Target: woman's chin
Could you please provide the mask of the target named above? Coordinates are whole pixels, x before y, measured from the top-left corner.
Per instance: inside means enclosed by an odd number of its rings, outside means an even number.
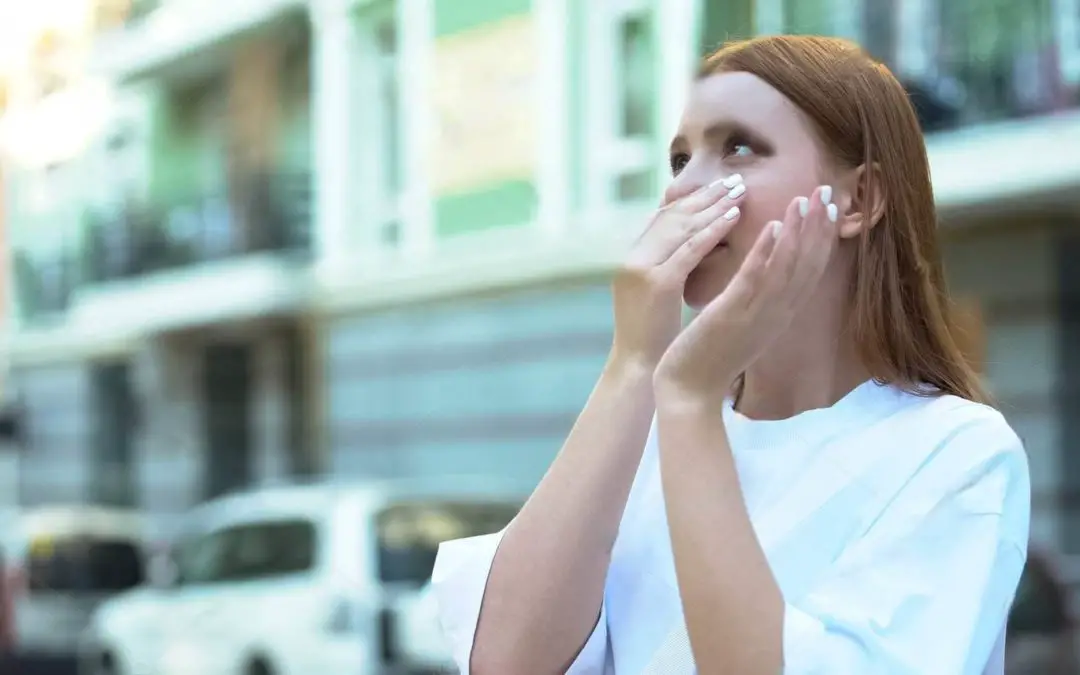
[[[733,275],[731,260],[726,256],[727,251],[718,250],[704,258],[700,264],[688,275],[683,294],[684,301],[691,309],[698,310],[703,308],[714,299],[725,289]]]
[[[695,311],[700,311],[721,293],[726,285],[726,280],[717,278],[715,271],[709,273],[699,269],[690,274],[684,287],[683,298],[685,304]]]

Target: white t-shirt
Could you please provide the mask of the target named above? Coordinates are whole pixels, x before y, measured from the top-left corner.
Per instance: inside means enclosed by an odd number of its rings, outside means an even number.
[[[1030,488],[1027,461],[1022,444],[1001,415],[992,408],[951,396],[919,397],[869,381],[832,406],[777,421],[750,420],[727,406],[723,412],[744,496],[755,529],[786,602],[783,642],[785,673],[792,675],[982,675],[1003,673],[1004,626],[1026,557],[1030,514]],[[600,621],[570,669],[568,675],[689,675],[695,672],[682,614],[660,482],[657,437],[653,427],[624,513],[607,578]],[[433,577],[442,627],[461,672],[466,675],[486,580],[502,533],[444,543],[440,550]]]

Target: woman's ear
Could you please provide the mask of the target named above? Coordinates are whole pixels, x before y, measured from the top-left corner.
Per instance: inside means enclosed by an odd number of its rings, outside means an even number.
[[[876,164],[868,166],[862,165],[852,171],[848,178],[847,203],[839,205],[842,209],[842,214],[838,225],[840,237],[845,239],[857,237],[864,231],[868,231],[876,225],[884,215],[886,199],[880,178],[880,167]]]

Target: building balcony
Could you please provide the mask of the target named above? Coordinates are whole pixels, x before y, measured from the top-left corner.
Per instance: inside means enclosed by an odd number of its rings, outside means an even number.
[[[216,0],[145,0],[134,3],[127,20],[122,27],[102,33],[96,38],[90,61],[91,70],[122,83],[158,74],[173,68],[186,71],[200,63],[215,62],[220,56],[219,50],[235,37],[305,10],[307,0],[229,0],[226,11]]]
[[[1062,149],[1080,145],[1080,0],[1049,2],[1007,1],[990,3],[974,0],[863,0],[858,39],[867,49],[889,64],[907,88],[926,134],[935,189],[941,211],[951,223],[977,222],[982,214],[1030,208],[1033,199],[1049,213],[1075,209],[1080,185],[1080,160]]]
[[[294,313],[306,304],[311,244],[311,177],[308,172],[249,173],[229,191],[201,194],[169,203],[127,207],[116,214],[88,214],[79,247],[43,252],[16,247],[13,261],[16,293],[25,334],[41,344],[26,349],[40,351],[47,336],[62,343],[102,340],[111,344],[158,332],[251,318]]]
[[[68,309],[79,280],[79,273],[76,257],[63,251],[39,252],[16,246],[12,253],[12,268],[19,319],[25,325],[42,325],[58,320]]]
[[[1048,116],[1080,108],[1080,35],[1076,34],[1080,16],[1080,1],[987,3],[970,0],[927,0],[911,4],[926,5],[930,16],[916,27],[900,26],[924,34],[918,41],[902,34],[896,41],[909,46],[893,50],[894,69],[901,74],[928,133],[1011,120]],[[1071,4],[1074,16],[1062,15],[1062,9]]]
[[[164,204],[128,207],[114,214],[91,214],[85,235],[84,266],[89,284],[137,278],[151,274],[262,253],[306,253],[310,248],[312,187],[310,173],[275,173],[249,174],[242,182],[246,185],[230,192],[206,193]]]

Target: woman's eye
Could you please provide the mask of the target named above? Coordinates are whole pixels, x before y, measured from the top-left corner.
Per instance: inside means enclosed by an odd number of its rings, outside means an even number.
[[[670,163],[672,174],[676,175],[684,169],[690,158],[688,154],[682,153],[675,153],[670,158]]]
[[[733,135],[725,144],[725,156],[731,156],[739,158],[752,155],[754,151],[752,144],[749,140],[738,135]]]

